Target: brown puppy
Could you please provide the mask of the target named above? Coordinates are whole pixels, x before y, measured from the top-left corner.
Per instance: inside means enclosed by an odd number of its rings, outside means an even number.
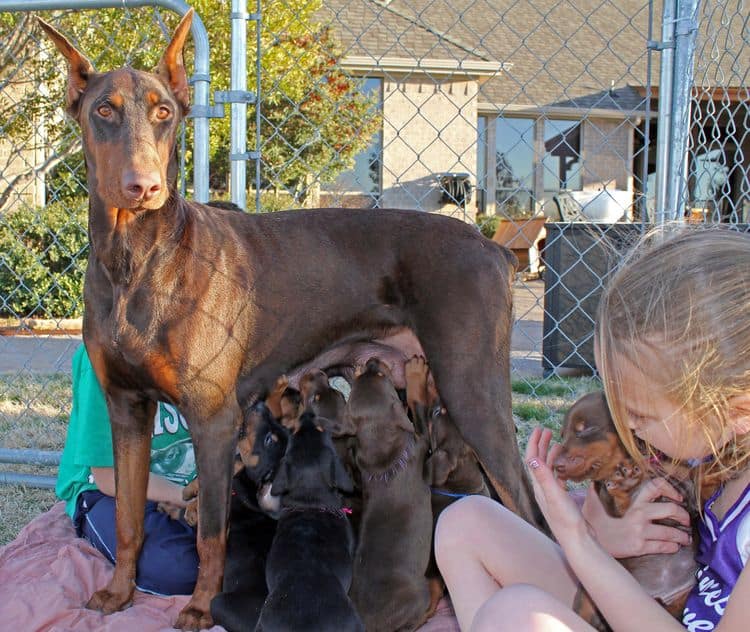
[[[626,511],[642,484],[658,472],[645,472],[632,461],[618,436],[603,393],[590,393],[577,400],[565,415],[562,431],[562,450],[554,464],[560,479],[576,481],[592,480],[605,508],[611,516],[620,517]],[[694,575],[697,568],[692,547],[683,547],[674,554],[656,554],[625,558],[619,560],[654,598],[661,602],[669,612],[679,619],[686,599],[695,582]],[[685,481],[669,480],[679,488],[688,503],[693,501],[692,494]],[[698,513],[688,505],[689,512],[694,518]],[[672,522],[669,526],[679,526]]]
[[[427,429],[418,424],[417,430],[408,418],[385,365],[374,358],[369,360],[354,382],[347,406],[347,415],[357,429],[356,462],[361,475],[364,504],[354,565],[354,575],[350,594],[369,632],[392,632],[400,630],[413,630],[425,620],[430,603],[430,592],[425,574],[430,556],[432,529],[432,514],[429,488],[424,476],[424,463],[429,444]]]
[[[425,474],[431,485],[431,506],[433,515],[433,546],[435,524],[443,510],[464,495],[475,494],[490,496],[489,492],[476,457],[460,436],[440,400],[426,360],[420,356],[415,356],[405,363],[406,397],[410,414],[415,423],[429,429],[431,449],[425,465]],[[429,580],[431,598],[428,616],[433,614],[444,592],[445,586],[436,563],[432,546],[427,573]]]

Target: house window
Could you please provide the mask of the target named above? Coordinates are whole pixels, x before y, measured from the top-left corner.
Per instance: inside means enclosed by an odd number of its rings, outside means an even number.
[[[495,191],[496,213],[505,217],[514,218],[530,214],[533,202],[534,130],[534,120],[530,119],[504,116],[495,119],[495,132],[494,155],[490,157],[495,171]]]
[[[582,186],[580,153],[581,149],[581,120],[544,120],[544,137],[543,178],[545,191],[574,190],[580,190]]]
[[[355,156],[354,165],[351,169],[341,172],[333,183],[323,185],[322,189],[331,192],[352,194],[359,194],[377,197],[381,194],[382,174],[382,133],[380,130],[373,135],[367,148]],[[382,86],[383,82],[381,78],[365,78],[361,84],[361,89],[365,94],[373,96],[377,104],[377,108],[382,110]]]

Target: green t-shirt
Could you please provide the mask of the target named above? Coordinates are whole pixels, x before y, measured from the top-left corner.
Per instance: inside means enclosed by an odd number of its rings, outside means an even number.
[[[74,355],[72,363],[72,381],[73,401],[66,441],[60,463],[56,487],[56,495],[66,502],[66,511],[72,518],[79,493],[96,488],[90,467],[113,467],[114,462],[110,424],[105,399],[83,344]],[[196,472],[193,448],[186,422],[174,406],[159,401],[156,412],[151,447],[150,471],[181,485],[185,485],[195,477]]]

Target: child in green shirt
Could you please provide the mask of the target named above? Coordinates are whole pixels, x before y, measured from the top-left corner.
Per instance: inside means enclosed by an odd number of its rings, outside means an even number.
[[[116,545],[114,483],[114,461],[110,424],[105,399],[83,344],[82,344],[74,355],[72,380],[73,402],[68,431],[60,465],[56,489],[57,496],[66,502],[66,511],[73,521],[78,537],[84,537],[114,564]],[[172,405],[158,402],[151,445],[151,458],[144,526],[144,541],[137,567],[136,585],[142,591],[160,595],[191,594],[197,577],[198,559],[196,547],[196,531],[183,520],[175,520],[157,509],[159,501],[183,507],[182,488],[195,477],[195,462],[192,444],[185,420]]]

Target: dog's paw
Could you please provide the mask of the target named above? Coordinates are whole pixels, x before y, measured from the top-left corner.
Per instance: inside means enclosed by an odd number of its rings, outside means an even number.
[[[124,609],[132,603],[133,590],[121,592],[114,592],[107,589],[103,589],[94,593],[87,603],[85,608],[99,611],[105,614],[110,614]]]
[[[429,366],[425,358],[421,356],[414,356],[404,364],[404,370],[406,385],[407,399],[411,408],[416,404],[424,406],[428,406],[428,392],[427,387],[429,371]]]
[[[211,628],[213,625],[213,620],[209,611],[198,608],[188,603],[179,614],[174,627],[180,630],[190,631],[194,631]]]

